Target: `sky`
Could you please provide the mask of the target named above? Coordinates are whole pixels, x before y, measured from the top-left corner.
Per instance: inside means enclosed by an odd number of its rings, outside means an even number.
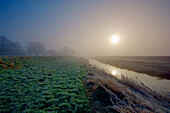
[[[28,42],[33,41],[37,41],[41,42],[45,44],[47,48],[52,49],[61,50],[65,46],[75,50],[78,55],[113,56],[170,56],[170,0],[0,0],[0,34],[14,41],[18,41],[24,45]],[[119,42],[115,44],[110,42],[110,38],[115,35],[119,35]]]

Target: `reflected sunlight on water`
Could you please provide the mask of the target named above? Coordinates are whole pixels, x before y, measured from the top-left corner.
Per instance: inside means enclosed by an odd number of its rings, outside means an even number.
[[[96,68],[101,69],[108,73],[109,73],[119,79],[123,78],[122,77],[122,75],[137,82],[138,83],[142,83],[146,86],[155,91],[162,93],[170,93],[170,89],[169,84],[170,86],[170,80],[162,79],[158,79],[157,77],[153,77],[146,74],[139,73],[132,71],[124,69],[118,68],[114,66],[99,62],[99,61],[87,58],[89,60],[89,64],[91,64],[93,66],[98,67]]]
[[[119,71],[118,73],[118,70],[110,68],[111,71],[109,71],[107,72],[119,79],[121,79],[121,75]]]
[[[118,73],[114,70],[113,69],[111,73],[114,75],[116,75]]]

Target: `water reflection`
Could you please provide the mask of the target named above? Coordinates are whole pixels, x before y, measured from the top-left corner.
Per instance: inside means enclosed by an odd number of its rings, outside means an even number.
[[[101,69],[111,74],[119,79],[123,78],[121,77],[122,75],[137,82],[141,82],[142,83],[146,86],[155,91],[162,93],[167,93],[169,96],[170,89],[169,84],[170,86],[170,80],[161,79],[163,80],[161,80],[156,77],[152,77],[146,74],[139,73],[132,71],[127,70],[125,69],[121,69],[114,66],[99,62],[99,61],[91,59],[87,59],[89,60],[89,64],[90,64],[98,68],[99,69]]]
[[[119,71],[114,68],[109,68],[108,66],[109,70],[107,72],[119,79],[121,79],[121,73]],[[109,71],[110,70],[110,71]]]
[[[116,75],[118,73],[114,70],[113,69],[111,73],[113,74],[111,75]]]

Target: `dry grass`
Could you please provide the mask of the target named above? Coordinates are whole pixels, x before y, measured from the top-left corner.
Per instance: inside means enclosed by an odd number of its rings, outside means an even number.
[[[168,97],[163,97],[155,92],[151,91],[151,90],[144,86],[142,87],[136,84],[135,82],[128,80],[125,78],[120,81],[114,77],[108,74],[93,67],[88,67],[89,71],[86,77],[86,81],[85,81],[87,89],[88,89],[88,95],[89,95],[91,99],[91,103],[93,111],[94,112],[104,113],[107,112],[117,112],[132,113],[141,112],[145,113],[160,112],[169,112],[170,108],[167,106],[170,106],[170,101],[169,103]],[[160,98],[156,98],[153,96],[156,96]]]
[[[0,59],[0,67],[5,68],[3,69],[10,68],[14,67],[14,64],[12,63],[7,63],[2,61],[2,59]]]

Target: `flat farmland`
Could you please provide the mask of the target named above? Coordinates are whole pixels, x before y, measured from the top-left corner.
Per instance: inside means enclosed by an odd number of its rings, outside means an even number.
[[[89,105],[89,101],[86,94],[86,90],[82,83],[83,78],[87,73],[87,69],[83,66],[86,61],[78,58],[50,57],[1,57],[0,66],[0,112],[25,112],[29,113],[36,112],[64,112],[62,113],[71,112],[89,112],[90,110]]]
[[[112,112],[110,113],[129,112],[133,113],[140,112],[169,112],[169,108],[170,104],[169,97],[163,96],[151,90],[144,86],[140,86],[134,82],[126,79],[119,80],[111,75],[90,65],[86,59],[75,57],[0,57],[0,113],[54,113],[105,113]]]

